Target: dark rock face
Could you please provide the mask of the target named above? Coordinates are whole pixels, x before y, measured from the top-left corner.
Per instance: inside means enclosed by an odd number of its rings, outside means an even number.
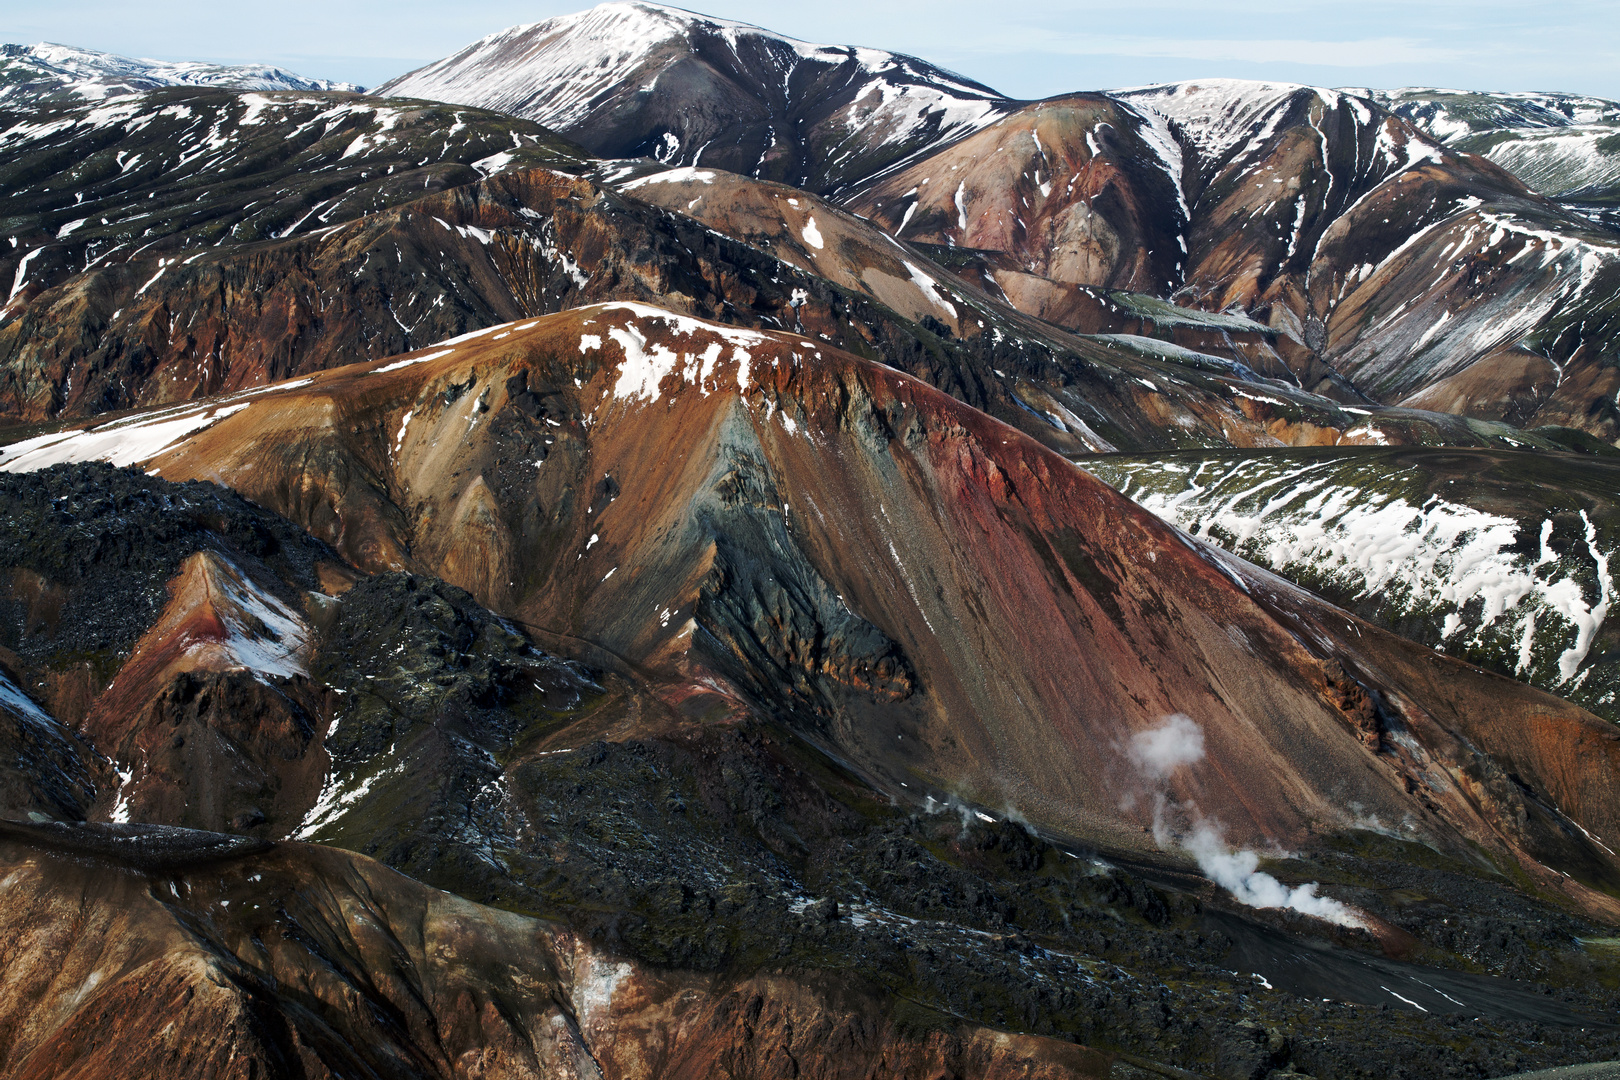
[[[97,794],[96,781],[99,765],[91,750],[51,717],[40,714],[31,702],[17,701],[9,697],[4,707],[0,709],[0,813],[10,816],[64,820],[83,820],[88,814]]]
[[[20,894],[0,915],[8,966],[0,987],[0,1074],[10,1078],[122,1075],[128,1067],[188,1080],[291,1075],[504,1080],[550,1076],[630,1078],[776,1075],[785,1060],[804,1076],[932,1078],[944,1070],[965,1080],[1104,1080],[1113,1056],[1052,1038],[1006,1033],[887,1000],[858,974],[715,976],[630,962],[562,926],[483,907],[424,887],[357,855],[302,845],[253,845],[184,830],[103,826],[45,830],[0,823],[0,865]],[[68,981],[81,992],[50,1011],[29,1008]]]
[[[437,867],[450,876],[511,833],[501,764],[520,738],[550,717],[572,714],[603,693],[584,668],[538,651],[513,625],[493,615],[462,590],[430,577],[399,573],[368,577],[344,594],[331,630],[322,642],[313,673],[337,695],[324,743],[329,759],[329,783],[362,783],[369,798],[357,820],[317,805],[298,831],[377,856],[418,877]]]
[[[139,763],[139,782],[132,791],[122,791],[103,803],[104,813],[115,805],[126,820],[161,822],[183,827],[258,836],[276,835],[288,825],[278,808],[310,798],[303,789],[319,786],[320,753],[314,744],[322,719],[324,696],[303,679],[275,679],[242,671],[178,672],[161,691],[124,724],[115,743],[93,713],[88,729],[99,748],[123,761]]]
[[[693,616],[705,633],[723,647],[715,652],[715,663],[759,694],[789,693],[825,716],[852,697],[899,703],[915,690],[916,676],[900,645],[845,605],[835,589],[805,557],[778,508],[784,500],[763,454],[745,445],[731,445],[715,465],[711,502],[704,500],[694,525],[716,537],[712,568],[703,584]]]

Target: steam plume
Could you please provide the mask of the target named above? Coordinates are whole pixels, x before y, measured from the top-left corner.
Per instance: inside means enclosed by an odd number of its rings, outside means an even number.
[[[1195,859],[1203,873],[1247,907],[1292,909],[1348,928],[1366,925],[1355,911],[1337,900],[1317,895],[1318,884],[1314,882],[1290,888],[1268,874],[1258,870],[1259,855],[1251,850],[1233,850],[1224,840],[1220,823],[1205,818],[1194,804],[1186,804],[1195,824],[1180,846]],[[1173,841],[1164,818],[1168,800],[1163,783],[1178,769],[1203,760],[1205,739],[1199,724],[1179,712],[1166,718],[1158,727],[1135,734],[1128,750],[1129,759],[1147,780],[1155,784],[1154,836],[1162,848]]]
[[[1180,767],[1201,760],[1204,755],[1204,739],[1201,727],[1185,714],[1177,713],[1167,717],[1159,727],[1138,733],[1133,737],[1129,753],[1130,758],[1143,775],[1155,781],[1162,781]]]

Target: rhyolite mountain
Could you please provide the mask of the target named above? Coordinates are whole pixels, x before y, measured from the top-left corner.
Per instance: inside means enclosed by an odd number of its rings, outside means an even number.
[[[52,103],[76,103],[114,98],[171,86],[192,86],[267,91],[360,91],[360,86],[331,80],[311,79],[268,65],[222,65],[197,62],[171,62],[131,58],[103,52],[49,43],[30,45],[0,44],[0,107],[21,107]]]
[[[1603,227],[1369,93],[1216,81],[1018,102],[904,56],[820,46],[651,4],[619,4],[498,34],[372,95],[169,87],[98,103],[35,103],[0,113],[1,408],[16,425],[0,449],[0,1075],[743,1077],[1481,1076],[1620,1055],[1612,1025],[1620,886],[1610,599],[1613,245]]]
[[[783,1054],[835,1064],[945,1059],[962,1076],[1098,1076],[1158,1061],[1230,1075],[1288,1067],[1320,1076],[1509,1067],[1611,1053],[1579,946],[1613,917],[1609,776],[1620,744],[1606,723],[1552,697],[1426,651],[1179,535],[1048,449],[916,380],[799,336],[746,331],[623,303],[579,309],[244,395],[33,439],[5,450],[3,555],[14,567],[4,637],[13,701],[76,757],[81,804],[14,806],[41,827],[8,831],[9,949],[6,1068],[30,1076],[95,1057],[111,1033],[91,1020],[128,999],[201,1033],[226,1029],[236,1053],[273,1071],[294,1058],[317,1075],[404,1056],[418,1074],[463,1076],[583,1042],[603,1076],[687,1076],[747,1052],[746,1076]],[[1150,829],[1162,812],[1220,819],[1231,842],[1289,841],[1299,858],[1273,869],[1355,906],[1361,929],[1248,911],[1165,860]],[[1201,716],[1207,755],[1154,787],[1130,766],[1131,737],[1177,706]],[[217,1038],[152,1039],[132,1021],[116,1037],[188,1075],[211,1075]],[[1344,1003],[1300,1008],[1284,993],[1241,1005],[1253,971],[1292,992],[1405,1010],[1371,1030]],[[1308,976],[1255,956],[1296,935],[1317,939],[1325,967]],[[274,841],[288,835],[367,854],[477,905],[423,889],[355,857]],[[538,984],[559,1017],[534,1019],[509,996]],[[86,908],[88,882],[109,872],[130,891]],[[40,936],[69,907],[94,931]],[[1550,1004],[1511,978],[1569,987]],[[849,1035],[799,1042],[804,1027]]]
[[[134,463],[169,479],[213,478],[306,527],[361,572],[414,571],[445,579],[496,612],[620,661],[693,714],[768,709],[882,783],[941,801],[954,792],[1120,848],[1137,846],[1154,807],[1120,808],[1134,786],[1123,748],[1178,705],[1203,717],[1209,763],[1226,783],[1199,787],[1197,801],[1241,842],[1298,844],[1313,832],[1348,828],[1344,798],[1440,847],[1467,840],[1555,863],[1562,834],[1525,831],[1519,812],[1414,789],[1431,761],[1477,746],[1515,759],[1518,775],[1600,837],[1620,828],[1602,799],[1586,804],[1609,765],[1593,755],[1566,763],[1562,749],[1607,734],[1608,726],[1570,705],[1452,663],[1446,699],[1428,698],[1417,653],[1370,629],[1318,631],[1316,653],[1300,645],[1292,626],[1340,618],[1320,603],[1232,579],[1230,568],[1050,450],[915,379],[802,338],[730,328],[639,305],[610,303],[493,329],[389,362],[333,370],[248,395],[30,439],[5,448],[0,468],[19,472],[89,458]],[[170,587],[171,601],[108,690],[118,704],[90,709],[85,724],[115,724],[93,741],[111,748],[186,646],[193,607],[252,595],[238,561],[184,567]],[[394,775],[411,780],[379,746],[322,803]],[[1395,756],[1363,775],[1362,760],[1396,730],[1425,744],[1414,762]],[[150,751],[117,759],[123,800],[137,798]],[[291,615],[258,613],[291,654],[308,635]],[[1568,732],[1557,739],[1515,740],[1517,710]],[[1490,698],[1503,725],[1493,729],[1468,702]],[[1209,683],[1205,671],[1246,669],[1243,684]],[[1587,875],[1609,873],[1594,847]],[[1569,884],[1596,911],[1609,902]],[[1019,659],[1037,656],[1072,658],[1047,667]],[[1075,771],[1077,756],[1115,762]]]

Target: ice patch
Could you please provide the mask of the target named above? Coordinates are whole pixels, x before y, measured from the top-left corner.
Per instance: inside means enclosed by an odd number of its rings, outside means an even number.
[[[738,365],[737,378],[739,389],[747,389],[750,354],[747,347],[767,341],[763,334],[707,322],[646,305],[624,302],[603,306],[598,312],[627,311],[640,320],[661,322],[672,329],[674,338],[692,338],[690,344],[678,342],[677,348],[651,342],[638,324],[607,328],[607,337],[619,346],[624,356],[611,395],[616,399],[652,402],[658,399],[664,379],[678,372],[685,383],[698,387],[704,394],[718,387],[714,374],[727,344],[732,345],[732,358]],[[699,350],[696,340],[700,334],[722,339],[708,342]]]

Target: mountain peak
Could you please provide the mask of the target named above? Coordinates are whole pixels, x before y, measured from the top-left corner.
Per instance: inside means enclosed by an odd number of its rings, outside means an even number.
[[[505,29],[376,89],[379,94],[415,97],[493,109],[539,121],[607,157],[652,157],[667,164],[711,166],[825,192],[850,187],[931,146],[960,137],[991,122],[1011,106],[997,91],[913,57],[876,49],[808,43],[759,28],[657,4],[605,3],[587,11]]]

